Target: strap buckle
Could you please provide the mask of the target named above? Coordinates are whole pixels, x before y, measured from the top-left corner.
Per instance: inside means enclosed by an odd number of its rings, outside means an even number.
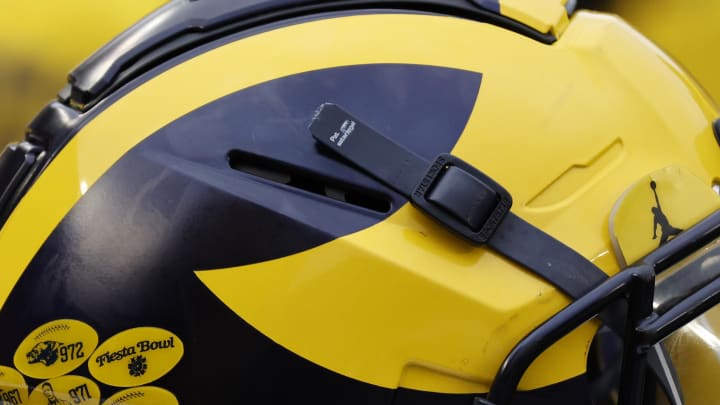
[[[458,157],[448,154],[439,154],[430,165],[410,196],[413,204],[461,236],[476,244],[485,244],[493,234],[511,208],[512,202],[511,195],[501,186],[488,176]]]

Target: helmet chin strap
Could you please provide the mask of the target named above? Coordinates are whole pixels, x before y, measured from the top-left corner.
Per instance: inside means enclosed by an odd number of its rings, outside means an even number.
[[[485,245],[544,279],[574,300],[579,299],[608,279],[607,275],[591,262],[574,250],[511,212],[512,199],[509,193],[490,177],[461,159],[448,154],[441,154],[431,163],[376,131],[335,104],[326,103],[319,106],[309,127],[312,136],[322,145],[371,176],[409,199],[413,205],[468,242],[478,245]],[[648,364],[673,405],[682,405],[682,398],[668,356],[660,347],[648,353]],[[612,308],[599,314],[602,321],[621,337],[624,329],[624,319]]]
[[[433,162],[429,162],[371,128],[335,104],[322,104],[308,128],[316,140],[349,162],[409,199],[413,205],[436,220],[442,225],[470,243],[487,246],[546,280],[567,295],[575,299],[583,296],[608,278],[603,271],[574,250],[511,212],[512,199],[509,193],[490,177],[458,158],[448,154],[441,154]]]

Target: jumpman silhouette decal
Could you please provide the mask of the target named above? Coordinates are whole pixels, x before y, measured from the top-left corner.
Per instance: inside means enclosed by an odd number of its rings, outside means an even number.
[[[674,227],[670,224],[666,216],[662,210],[656,190],[657,185],[655,181],[651,181],[650,186],[653,191],[656,203],[656,206],[651,208],[651,211],[654,217],[653,230],[653,239],[657,239],[657,227],[660,226],[661,233],[659,246],[661,246],[673,237],[679,234],[683,230]]]

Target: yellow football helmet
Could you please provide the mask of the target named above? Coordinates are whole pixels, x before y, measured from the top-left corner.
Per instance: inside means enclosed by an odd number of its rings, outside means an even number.
[[[701,315],[718,301],[718,263],[720,155],[715,121],[719,113],[700,88],[670,58],[617,17],[575,10],[566,0],[251,1],[175,1],[157,10],[78,66],[56,99],[35,117],[24,141],[9,145],[0,159],[0,400],[11,403],[142,404],[299,403],[330,404],[500,404],[685,403],[684,380],[670,344],[715,355],[715,348],[682,336],[714,335],[712,315]]]

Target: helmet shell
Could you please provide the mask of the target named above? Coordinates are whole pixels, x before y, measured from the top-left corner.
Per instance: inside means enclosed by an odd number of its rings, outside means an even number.
[[[576,250],[611,275],[619,271],[606,226],[612,205],[630,183],[661,166],[681,165],[710,185],[720,165],[711,123],[717,113],[695,84],[664,54],[616,17],[577,12],[549,45],[494,24],[421,11],[368,9],[312,14],[233,33],[176,56],[119,88],[78,116],[71,138],[56,154],[13,211],[0,233],[3,272],[0,278],[0,321],[9,326],[0,342],[0,362],[8,363],[31,330],[58,319],[76,319],[93,327],[102,342],[88,360],[99,364],[111,358],[126,362],[131,373],[154,365],[141,349],[157,343],[158,351],[175,349],[168,338],[182,340],[183,357],[156,380],[142,381],[170,391],[182,403],[216,403],[253,395],[277,402],[291,398],[312,398],[314,402],[397,403],[414,398],[439,401],[486,392],[504,357],[524,335],[569,303],[567,298],[541,279],[489,249],[472,247],[407,204],[403,197],[359,171],[317,149],[306,129],[316,106],[328,101],[344,105],[408,149],[427,158],[450,151],[500,182],[514,197],[513,212]],[[564,397],[579,384],[596,325],[587,324],[560,341],[537,360],[520,383],[532,402],[548,391]],[[101,393],[108,397],[126,386],[104,378]],[[144,328],[168,332],[150,338],[134,332]],[[127,339],[114,346],[103,342],[123,332]],[[73,372],[100,379],[85,364]]]

